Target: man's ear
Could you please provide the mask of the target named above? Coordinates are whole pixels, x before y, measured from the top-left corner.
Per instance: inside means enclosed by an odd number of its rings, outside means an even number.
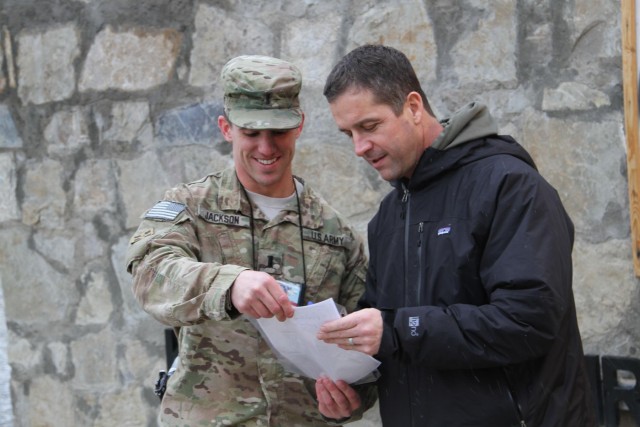
[[[417,124],[421,122],[423,117],[424,107],[422,100],[422,98],[418,92],[412,91],[407,96],[405,105],[407,106],[413,118],[414,123]]]
[[[305,117],[304,113],[302,113],[302,119],[297,129],[296,139],[297,138],[300,136],[300,135],[302,131],[304,123]]]
[[[231,133],[231,128],[232,124],[222,115],[221,114],[218,118],[218,126],[225,140],[229,142],[232,142]]]

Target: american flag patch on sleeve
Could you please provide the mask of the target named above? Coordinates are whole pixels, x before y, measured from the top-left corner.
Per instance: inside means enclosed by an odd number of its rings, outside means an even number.
[[[185,205],[180,203],[168,201],[161,201],[151,208],[147,212],[144,217],[146,219],[154,219],[167,221],[171,221],[175,219],[181,212],[185,210]]]

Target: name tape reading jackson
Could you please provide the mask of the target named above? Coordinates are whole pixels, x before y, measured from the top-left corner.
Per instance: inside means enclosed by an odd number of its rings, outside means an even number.
[[[250,227],[250,220],[248,217],[240,215],[221,212],[213,212],[206,210],[202,208],[199,208],[198,211],[199,216],[208,222],[218,224],[230,225],[243,227],[247,228]]]

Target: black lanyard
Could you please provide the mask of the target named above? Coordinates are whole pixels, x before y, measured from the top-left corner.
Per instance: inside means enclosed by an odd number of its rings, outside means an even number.
[[[294,179],[292,177],[294,186],[294,191],[296,198],[299,221],[298,223],[300,236],[300,242],[302,259],[303,269],[303,277],[305,286],[307,281],[306,272],[306,265],[304,247],[302,216],[300,202],[297,187]],[[238,178],[238,181],[246,198],[250,208],[250,223],[252,247],[252,264],[253,270],[258,271],[257,261],[256,257],[255,248],[254,219],[253,212],[253,206],[251,201],[245,188]]]

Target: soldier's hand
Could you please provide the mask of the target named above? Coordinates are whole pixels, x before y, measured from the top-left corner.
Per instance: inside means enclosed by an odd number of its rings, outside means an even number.
[[[234,306],[239,312],[255,318],[270,318],[274,316],[281,322],[293,316],[294,312],[293,306],[286,294],[274,278],[267,273],[247,270],[239,274],[231,288],[231,300]]]
[[[318,409],[325,417],[333,419],[338,419],[350,417],[354,411],[360,407],[361,403],[360,397],[356,391],[344,381],[340,380],[334,383],[331,379],[324,377],[319,377],[316,382],[316,393],[318,401]]]

